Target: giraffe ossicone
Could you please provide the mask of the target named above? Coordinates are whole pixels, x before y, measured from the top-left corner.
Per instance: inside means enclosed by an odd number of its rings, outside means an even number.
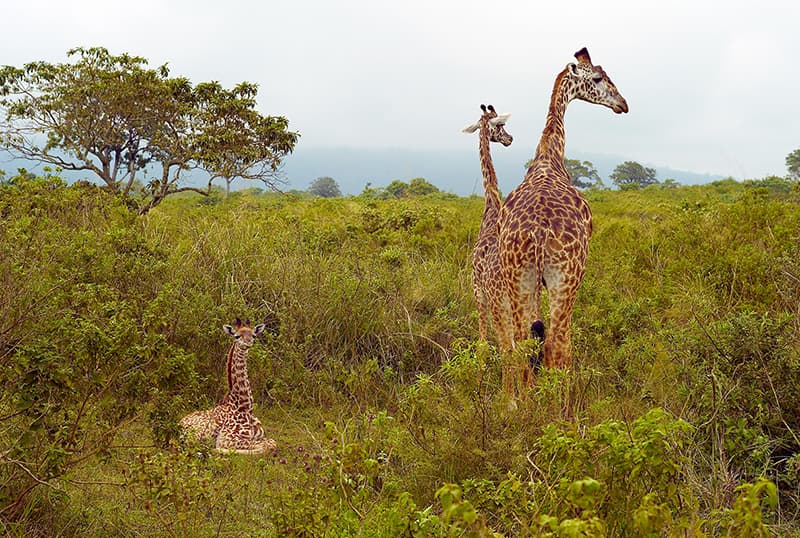
[[[226,367],[228,387],[228,391],[218,405],[208,410],[193,412],[179,421],[185,435],[193,435],[199,442],[212,442],[216,451],[224,453],[259,454],[276,449],[275,441],[266,437],[260,421],[253,413],[253,402],[247,370],[247,353],[257,337],[265,331],[265,324],[259,324],[251,329],[249,319],[243,323],[237,318],[235,326],[223,325],[223,330],[234,339],[227,355]]]
[[[576,99],[608,107],[616,113],[628,113],[628,105],[602,67],[593,65],[587,49],[583,48],[574,55],[578,63],[570,63],[556,76],[544,129],[534,159],[521,184],[508,195],[501,209],[498,224],[501,279],[507,294],[511,321],[498,336],[503,354],[510,354],[518,342],[532,338],[544,341],[543,362],[548,367],[569,367],[571,363],[571,321],[576,294],[584,275],[589,242],[592,232],[592,216],[587,200],[573,185],[564,165],[565,130],[564,117],[568,103]],[[546,339],[541,311],[541,297],[543,285],[547,289],[550,312],[549,326]]]

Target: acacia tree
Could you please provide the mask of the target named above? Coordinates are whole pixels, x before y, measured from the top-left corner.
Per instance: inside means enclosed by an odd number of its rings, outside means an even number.
[[[614,184],[623,190],[629,190],[641,188],[658,183],[656,176],[656,170],[652,168],[648,168],[635,161],[626,161],[616,167],[610,176]]]
[[[565,159],[564,164],[567,171],[571,178],[573,185],[579,188],[587,188],[591,187],[602,188],[604,184],[592,162],[586,160],[582,161],[575,159]]]
[[[268,188],[277,189],[277,183],[282,182],[280,171],[282,161],[292,151],[300,135],[288,130],[288,120],[283,117],[262,116],[255,110],[257,90],[257,85],[244,82],[227,91],[217,82],[198,84],[195,89],[198,100],[198,112],[196,120],[198,125],[197,144],[198,158],[210,175],[209,184],[219,177],[226,181],[226,196],[234,179],[261,180]]]
[[[800,180],[800,149],[796,149],[787,155],[786,160],[786,165],[788,173],[790,179]]]
[[[260,163],[274,173],[282,157],[293,149],[299,135],[289,132],[286,118],[263,117],[254,110],[256,86],[245,83],[228,92],[215,83],[201,84],[194,88],[187,78],[170,77],[166,65],[151,70],[144,58],[126,54],[113,55],[103,48],[77,48],[67,52],[76,62],[59,64],[35,62],[19,68],[8,66],[0,68],[0,105],[5,117],[0,119],[0,142],[15,156],[35,160],[71,171],[87,171],[93,173],[111,190],[121,195],[129,205],[144,213],[161,202],[166,196],[186,190],[208,195],[214,178],[254,177]],[[207,189],[184,185],[186,170],[202,167],[211,177]],[[148,177],[151,164],[158,171]]]
[[[327,176],[319,177],[312,182],[308,190],[310,194],[324,198],[330,198],[343,196],[342,195],[340,188],[338,184],[333,178]]]
[[[602,188],[604,184],[592,162],[587,160],[582,161],[575,159],[564,158],[564,167],[570,177],[572,184],[579,188],[587,188],[591,187]],[[533,164],[536,158],[532,158],[524,164],[526,169],[530,168]]]

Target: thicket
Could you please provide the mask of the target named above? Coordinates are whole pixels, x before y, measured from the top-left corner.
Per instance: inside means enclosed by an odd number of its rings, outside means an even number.
[[[543,371],[524,400],[514,406],[502,395],[496,347],[477,341],[477,322],[471,291],[469,258],[483,206],[483,199],[433,195],[384,200],[369,197],[313,199],[248,192],[206,198],[173,197],[143,217],[134,216],[121,201],[94,185],[22,176],[0,187],[0,527],[11,536],[350,536],[519,536],[790,535],[798,532],[800,457],[800,190],[776,178],[744,183],[724,181],[701,187],[590,192],[595,221],[587,275],[577,301],[574,325],[575,368],[571,372]],[[218,456],[203,446],[182,446],[175,426],[182,414],[211,405],[223,395],[226,340],[219,327],[237,317],[257,319],[271,312],[281,319],[280,334],[263,338],[251,351],[249,363],[257,414],[281,448],[268,457]]]

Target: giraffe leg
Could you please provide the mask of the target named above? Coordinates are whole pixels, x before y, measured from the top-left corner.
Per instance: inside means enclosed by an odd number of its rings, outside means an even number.
[[[510,392],[519,393],[523,387],[528,387],[532,385],[532,377],[530,367],[530,359],[519,356],[519,352],[514,353],[519,342],[530,339],[530,330],[526,328],[527,320],[534,316],[538,318],[540,307],[538,296],[539,290],[535,289],[532,292],[526,281],[519,279],[515,285],[516,293],[512,293],[511,306],[515,304],[516,308],[510,308],[507,314],[508,324],[505,333],[511,336],[508,348],[511,352],[506,364],[509,364],[510,370],[508,385],[512,387]]]
[[[513,378],[509,368],[511,359],[511,355],[513,348],[513,334],[509,310],[509,305],[506,300],[495,296],[491,304],[492,320],[499,346],[502,360],[501,370],[502,372],[502,384],[505,391],[510,394],[513,386]]]
[[[519,285],[521,290],[521,315],[516,319],[514,328],[516,341],[535,339],[544,341],[544,325],[541,314],[541,298],[543,286],[543,268],[542,255],[538,254],[533,260],[533,266],[526,271]],[[534,375],[534,370],[539,368],[541,353],[541,347],[540,351],[527,358],[520,366],[523,386],[529,387],[533,385]]]
[[[503,327],[504,333],[504,346],[506,350],[503,357],[504,369],[504,380],[503,384],[507,393],[515,397],[519,386],[520,376],[515,364],[514,350],[518,341],[519,341],[517,327],[521,322],[523,315],[523,299],[519,284],[520,284],[519,277],[507,279],[508,307],[504,313],[506,322]]]
[[[182,418],[179,423],[182,430],[181,437],[185,439],[187,435],[193,436],[195,440],[202,442],[208,441],[212,441],[216,435],[218,427],[214,412],[215,408],[211,410],[199,411],[192,413]]]
[[[574,305],[578,285],[562,287],[550,293],[550,327],[549,336],[545,341],[544,351],[545,365],[549,367],[564,368],[569,368],[571,364],[571,325]]]
[[[480,340],[487,341],[488,329],[489,307],[486,294],[477,283],[474,286],[474,291],[478,313],[479,335]]]
[[[258,454],[273,450],[277,447],[275,440],[266,438],[260,422],[254,415],[245,416],[239,415],[236,420],[228,423],[221,428],[216,441],[216,451],[223,453]]]

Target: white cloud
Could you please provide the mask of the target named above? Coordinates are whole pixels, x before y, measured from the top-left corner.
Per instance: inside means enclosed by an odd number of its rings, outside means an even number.
[[[726,2],[679,1],[660,3],[624,1],[551,3],[503,0],[491,3],[472,1],[295,0],[291,2],[151,0],[122,4],[95,0],[55,1],[33,0],[4,6],[4,23],[0,38],[3,62],[16,65],[35,60],[64,61],[67,48],[98,45],[147,57],[153,65],[169,63],[174,74],[231,85],[245,79],[260,84],[259,102],[263,112],[286,115],[303,136],[300,145],[394,147],[435,150],[473,147],[470,139],[460,134],[460,127],[476,118],[477,104],[490,101],[513,114],[515,144],[535,148],[542,129],[554,77],[580,47],[587,45],[595,62],[603,65],[630,103],[631,113],[622,117],[584,103],[574,103],[567,115],[567,147],[579,152],[611,154],[672,167],[739,176],[783,174],[785,154],[800,146],[800,105],[795,100],[800,78],[790,55],[800,50],[800,37],[794,25],[800,18],[800,3],[763,0],[757,6],[737,0]]]

